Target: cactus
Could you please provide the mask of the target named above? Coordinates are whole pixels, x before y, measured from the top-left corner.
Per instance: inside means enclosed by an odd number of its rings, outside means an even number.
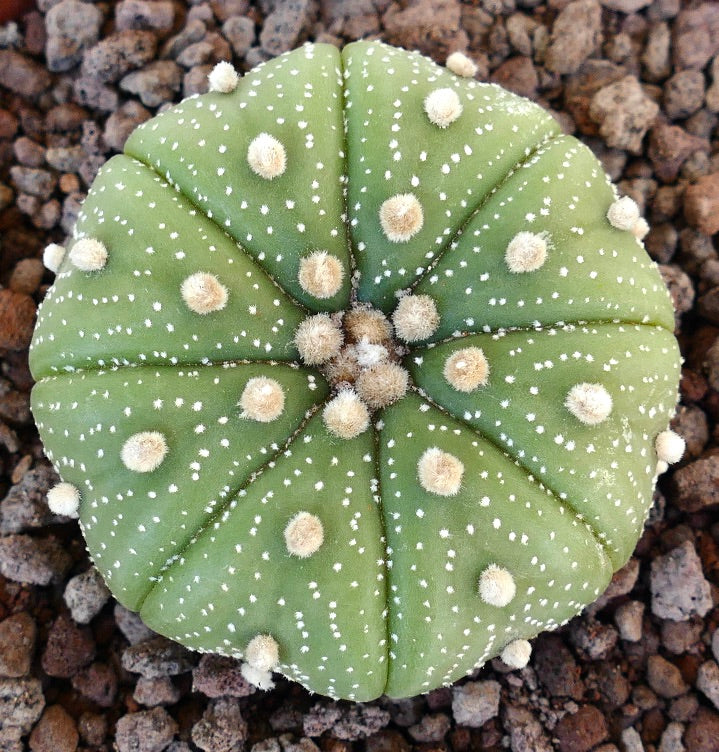
[[[275,670],[324,695],[355,700],[413,695],[454,681],[498,654],[513,668],[527,664],[532,636],[565,622],[599,595],[633,550],[652,500],[655,477],[681,456],[682,440],[667,428],[675,406],[679,365],[672,307],[661,278],[640,243],[646,227],[633,200],[620,199],[591,152],[530,101],[472,79],[472,61],[454,54],[446,70],[420,56],[371,41],[344,48],[310,44],[239,77],[227,63],[212,71],[210,94],[190,98],[140,126],[99,173],[82,208],[68,253],[52,245],[45,258],[58,275],[40,311],[31,352],[34,414],[48,455],[64,481],[48,495],[52,508],[78,517],[91,555],[115,596],[154,629],[196,650],[243,657],[245,677],[267,689]]]

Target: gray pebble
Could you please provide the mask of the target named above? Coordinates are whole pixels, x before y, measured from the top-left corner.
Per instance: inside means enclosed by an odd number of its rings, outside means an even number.
[[[26,748],[22,741],[23,733],[21,729],[15,726],[0,726],[0,749],[4,752],[25,752]]]
[[[73,91],[78,104],[86,106],[103,111],[112,112],[117,109],[119,98],[117,92],[112,88],[104,84],[91,76],[80,76],[73,81]]]
[[[609,9],[629,14],[629,13],[633,13],[651,4],[654,0],[600,0],[601,4]]]
[[[10,169],[11,178],[16,189],[44,200],[49,199],[57,184],[57,177],[48,171],[43,169],[26,167],[18,165],[13,165]]]
[[[550,44],[546,52],[545,65],[552,72],[563,74],[575,73],[581,65],[597,48],[601,39],[601,8],[597,0],[576,0],[566,5],[560,12],[553,25]]]
[[[71,235],[73,229],[76,223],[78,215],[81,209],[86,194],[78,192],[73,192],[64,199],[62,208],[61,225],[62,228],[68,236]]]
[[[12,486],[0,504],[0,534],[24,532],[25,529],[42,527],[54,521],[61,521],[67,518],[57,517],[51,513],[47,505],[46,496],[48,489],[57,482],[57,475],[49,465],[43,463],[24,474],[20,482]]]
[[[188,46],[203,39],[207,31],[206,25],[201,20],[196,19],[192,20],[188,20],[183,29],[176,35],[167,40],[162,50],[161,56],[164,58],[175,58]]]
[[[247,736],[247,725],[241,714],[238,700],[231,698],[219,698],[210,702],[201,719],[192,727],[191,736],[193,743],[198,747],[206,752],[236,752],[242,748]]]
[[[52,537],[42,539],[24,535],[11,535],[0,538],[0,574],[16,582],[22,582],[43,586],[62,581],[72,562],[71,558],[62,545]]]
[[[427,714],[422,717],[419,723],[408,728],[409,735],[417,742],[438,742],[442,741],[452,725],[448,716],[443,713],[437,713],[435,714]]]
[[[644,66],[644,76],[648,81],[657,82],[667,78],[671,71],[671,61],[670,57],[671,43],[671,33],[667,23],[663,22],[650,27],[645,47],[641,60]]]
[[[170,715],[163,708],[157,707],[150,710],[130,713],[120,718],[117,722],[115,741],[119,752],[161,752],[170,744],[178,730],[178,725]]]
[[[315,737],[320,736],[326,731],[333,727],[338,722],[342,715],[341,709],[334,703],[317,702],[313,706],[309,712],[305,714],[303,721],[303,731],[306,736]]]
[[[106,122],[103,137],[108,147],[118,152],[122,152],[125,142],[130,134],[137,126],[151,117],[151,113],[141,104],[135,100],[128,100],[116,111],[112,113]]]
[[[366,738],[384,728],[390,721],[390,713],[376,706],[356,704],[346,708],[342,708],[342,714],[340,718],[334,725],[331,732],[334,737],[350,741]]]
[[[245,16],[249,9],[249,4],[248,0],[210,0],[210,4],[215,17],[222,23],[233,17]]]
[[[250,48],[255,40],[255,25],[251,18],[244,16],[233,16],[226,21],[222,27],[222,33],[232,46],[235,55],[239,58],[244,58]]]
[[[29,138],[25,136],[22,136],[13,143],[13,151],[16,158],[19,163],[27,167],[41,167],[45,161],[45,147]]]
[[[83,57],[82,72],[85,77],[91,78],[103,83],[111,83],[116,81],[131,70],[139,68],[148,63],[154,58],[156,47],[156,37],[152,32],[140,30],[129,30],[113,33],[85,52]]]
[[[130,30],[154,30],[160,32],[168,32],[173,26],[175,15],[175,7],[170,0],[155,0],[151,2],[147,0],[123,0],[115,6],[115,23],[117,31]]]
[[[616,644],[618,637],[618,631],[612,626],[590,618],[580,618],[572,621],[569,633],[571,643],[579,650],[592,660],[606,659]]]
[[[83,148],[79,144],[74,146],[60,147],[52,147],[47,149],[46,156],[46,160],[48,164],[57,170],[63,172],[77,172],[82,162],[86,155]]]
[[[719,662],[719,626],[713,633],[711,642],[712,652],[716,660]]]
[[[686,621],[694,614],[705,615],[712,606],[711,590],[710,583],[704,578],[701,563],[692,544],[688,541],[652,561],[651,570],[652,611],[656,616],[677,621]]]
[[[100,612],[110,596],[110,592],[105,584],[101,575],[94,566],[86,571],[71,578],[65,587],[64,596],[65,602],[70,609],[72,617],[77,623],[87,624]]]
[[[719,665],[714,660],[707,660],[699,668],[696,680],[696,687],[714,704],[715,708],[719,710]]]
[[[505,709],[503,715],[503,724],[505,732],[509,735],[511,752],[551,752],[555,749],[543,729],[541,724],[529,709],[520,705],[508,705]]]
[[[260,44],[263,50],[273,56],[278,55],[293,48],[297,43],[309,19],[310,0],[286,0],[286,2],[280,3],[265,19],[260,35]]]
[[[253,744],[250,752],[281,752],[282,748],[278,739],[274,737],[269,737]]]
[[[644,746],[638,732],[632,727],[628,727],[621,732],[621,740],[623,752],[644,752]]]
[[[204,39],[203,40],[189,45],[181,52],[177,56],[177,62],[184,67],[188,68],[210,62],[213,54],[213,45]]]
[[[500,692],[501,688],[499,683],[495,681],[483,681],[481,682],[469,682],[461,686],[452,688],[452,711],[455,721],[458,725],[479,728],[490,719],[498,716],[499,708]]]
[[[619,631],[621,639],[630,642],[638,642],[642,636],[642,626],[645,607],[643,602],[638,601],[628,601],[617,608],[614,614],[614,621]]]
[[[26,679],[14,678],[0,679],[0,717],[3,727],[14,727],[20,729],[23,734],[27,734],[40,717],[45,706],[45,701],[40,680],[35,678]]]
[[[170,60],[159,60],[149,64],[140,70],[126,75],[120,82],[120,88],[125,91],[138,96],[144,105],[148,107],[156,107],[165,102],[173,100],[181,88],[183,73],[180,67],[174,62]]]
[[[114,616],[117,626],[131,645],[136,645],[158,635],[142,622],[138,614],[129,610],[117,602],[114,609]]]
[[[45,20],[47,35],[45,50],[48,69],[54,72],[68,71],[81,62],[84,51],[97,43],[103,16],[99,8],[93,4],[76,0],[63,0],[48,11]]]
[[[182,674],[191,670],[194,662],[192,653],[182,646],[161,636],[157,636],[126,648],[123,652],[122,659],[122,665],[125,670],[141,674],[148,678],[152,678]]]
[[[179,688],[177,688],[169,677],[146,678],[141,676],[138,680],[132,697],[140,704],[149,707],[161,705],[170,705],[176,703],[180,698],[181,694]]]
[[[695,512],[719,502],[719,456],[709,455],[698,459],[678,469],[674,474],[672,479],[676,493],[678,509],[687,512]],[[719,338],[711,346],[706,353],[705,368],[710,385],[715,388],[719,383]]]
[[[673,120],[686,118],[701,108],[704,98],[705,80],[701,71],[691,70],[683,70],[675,74],[664,83],[663,92],[663,103],[664,109],[669,118]]]
[[[37,97],[51,86],[52,78],[44,66],[25,56],[13,50],[0,49],[0,85],[22,96],[30,98]]]
[[[19,678],[29,673],[34,652],[37,629],[34,619],[26,612],[22,612],[9,616],[0,623],[0,676],[11,678]]]
[[[676,722],[672,722],[667,725],[662,734],[657,752],[685,752],[685,747],[682,741],[684,730],[683,724]]]
[[[320,749],[314,741],[307,737],[303,737],[296,739],[290,734],[281,734],[279,740],[283,752],[320,752]]]
[[[202,94],[208,92],[208,79],[206,79],[214,66],[208,64],[206,65],[199,65],[192,68],[186,73],[183,79],[183,97],[191,96],[194,94]]]

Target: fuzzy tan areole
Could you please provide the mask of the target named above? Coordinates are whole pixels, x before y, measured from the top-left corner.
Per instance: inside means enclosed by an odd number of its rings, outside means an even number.
[[[241,657],[246,678],[267,689],[276,670],[321,694],[357,700],[413,695],[456,680],[495,655],[514,668],[527,664],[532,636],[565,622],[595,598],[630,554],[641,531],[657,474],[681,457],[684,444],[668,427],[675,406],[679,366],[672,307],[661,278],[640,243],[647,226],[631,199],[619,198],[591,152],[533,103],[473,78],[475,65],[457,52],[444,69],[425,59],[372,41],[336,48],[307,45],[240,76],[225,62],[212,71],[209,94],[190,98],[142,125],[101,170],[81,211],[70,248],[48,247],[45,262],[58,276],[42,306],[32,347],[33,409],[47,452],[64,481],[47,496],[53,510],[79,518],[91,555],[116,597],[154,629],[192,648]]]

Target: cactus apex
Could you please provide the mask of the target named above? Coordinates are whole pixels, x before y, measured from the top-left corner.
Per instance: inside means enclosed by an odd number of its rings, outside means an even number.
[[[390,362],[381,362],[370,366],[362,371],[357,379],[356,386],[359,394],[369,408],[374,409],[385,407],[401,399],[407,391],[409,380],[409,376],[406,370],[397,364]],[[361,342],[356,348],[361,348]]]
[[[611,413],[613,404],[612,397],[602,384],[590,383],[580,383],[572,387],[567,394],[565,405],[570,412],[583,424],[591,426],[597,425],[607,419]]]
[[[339,438],[348,439],[357,437],[369,427],[369,410],[353,389],[343,389],[332,399],[328,402],[323,412],[323,420],[328,431]]]
[[[303,362],[308,365],[316,365],[324,363],[338,355],[343,342],[342,332],[329,315],[320,313],[308,317],[302,321],[295,333],[294,341]]]
[[[78,516],[78,512],[80,501],[80,493],[78,488],[72,484],[67,482],[60,482],[48,490],[47,495],[47,499],[49,510],[55,514],[76,518]]]

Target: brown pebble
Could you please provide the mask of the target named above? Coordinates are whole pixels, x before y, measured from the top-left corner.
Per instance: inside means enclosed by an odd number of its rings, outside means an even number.
[[[181,694],[179,688],[175,686],[169,677],[146,678],[141,676],[138,680],[133,695],[133,699],[140,704],[149,707],[161,705],[171,705],[177,702],[180,698]]]
[[[59,188],[63,193],[68,194],[79,191],[81,186],[80,181],[76,174],[72,173],[65,173],[60,176],[59,183]]]
[[[700,150],[709,150],[708,140],[692,135],[679,126],[660,123],[652,127],[650,133],[648,155],[654,167],[655,175],[661,180],[668,183],[675,180],[681,167],[693,152]]]
[[[162,752],[172,740],[178,730],[178,725],[170,715],[163,708],[157,707],[150,710],[127,714],[117,721],[115,741],[119,752]]]
[[[42,716],[30,735],[29,746],[32,752],[74,752],[77,748],[79,736],[74,719],[69,715],[61,705],[53,705],[46,708]]]
[[[689,224],[695,227],[701,232],[707,235],[712,235],[719,231],[719,172],[715,172],[708,175],[700,177],[695,183],[687,187],[684,196],[684,213]]]
[[[36,292],[41,282],[45,271],[43,263],[40,259],[32,258],[26,258],[19,261],[13,269],[8,284],[9,288],[16,292],[31,295]]]
[[[35,646],[37,628],[33,619],[27,612],[21,612],[10,616],[0,623],[0,676],[15,678],[24,676],[29,673]]]
[[[83,712],[78,721],[78,730],[83,741],[90,746],[98,746],[102,744],[107,732],[108,722],[105,715],[88,712]]]
[[[569,697],[575,700],[582,699],[585,690],[584,684],[580,676],[581,671],[572,654],[558,636],[545,633],[536,640],[533,651],[533,664],[539,680],[551,696],[558,697]]]
[[[13,145],[13,151],[18,162],[23,165],[29,167],[41,167],[45,161],[45,148],[40,144],[25,136],[22,136],[15,141]]]
[[[0,294],[0,349],[21,350],[29,346],[33,330],[36,307],[34,300],[28,295],[9,289],[1,289]]]
[[[554,735],[559,739],[559,747],[561,752],[587,752],[598,744],[606,739],[608,734],[606,720],[604,716],[598,708],[592,705],[583,705],[576,713],[565,715],[559,722],[554,730]]]
[[[244,697],[255,692],[256,688],[245,680],[241,673],[242,662],[227,656],[222,656],[210,653],[202,655],[198,666],[193,669],[193,691],[202,692],[206,697],[213,698],[224,696]]]
[[[18,462],[13,469],[11,475],[11,482],[14,484],[20,483],[22,479],[29,470],[32,465],[33,459],[32,455],[26,453]]]
[[[49,631],[45,648],[42,657],[42,667],[48,675],[63,678],[70,678],[91,662],[95,654],[95,643],[91,632],[89,628],[75,624],[68,614],[62,613],[55,621]]]
[[[676,470],[672,478],[676,493],[674,502],[679,509],[685,512],[694,512],[719,503],[719,455],[708,455]]]
[[[113,666],[100,662],[95,662],[72,677],[72,686],[85,697],[101,707],[113,707],[118,687],[118,678]]]
[[[0,538],[0,574],[16,582],[23,582],[44,586],[61,581],[71,566],[71,558],[62,545],[52,537],[44,538],[35,538],[28,535],[9,535]]]
[[[684,741],[686,748],[686,752],[716,752],[717,748],[717,739],[719,739],[719,714],[705,707],[700,707],[693,720],[689,725],[684,736]]]
[[[647,680],[651,688],[660,696],[666,698],[673,698],[685,693],[689,688],[682,678],[680,670],[674,665],[659,655],[654,655],[649,657],[647,667]]]
[[[18,127],[18,120],[12,113],[5,109],[0,108],[0,139],[11,139],[17,131]]]
[[[50,74],[42,65],[16,51],[7,49],[0,49],[0,84],[15,93],[28,98],[33,98],[38,96],[50,86],[52,81]]]

